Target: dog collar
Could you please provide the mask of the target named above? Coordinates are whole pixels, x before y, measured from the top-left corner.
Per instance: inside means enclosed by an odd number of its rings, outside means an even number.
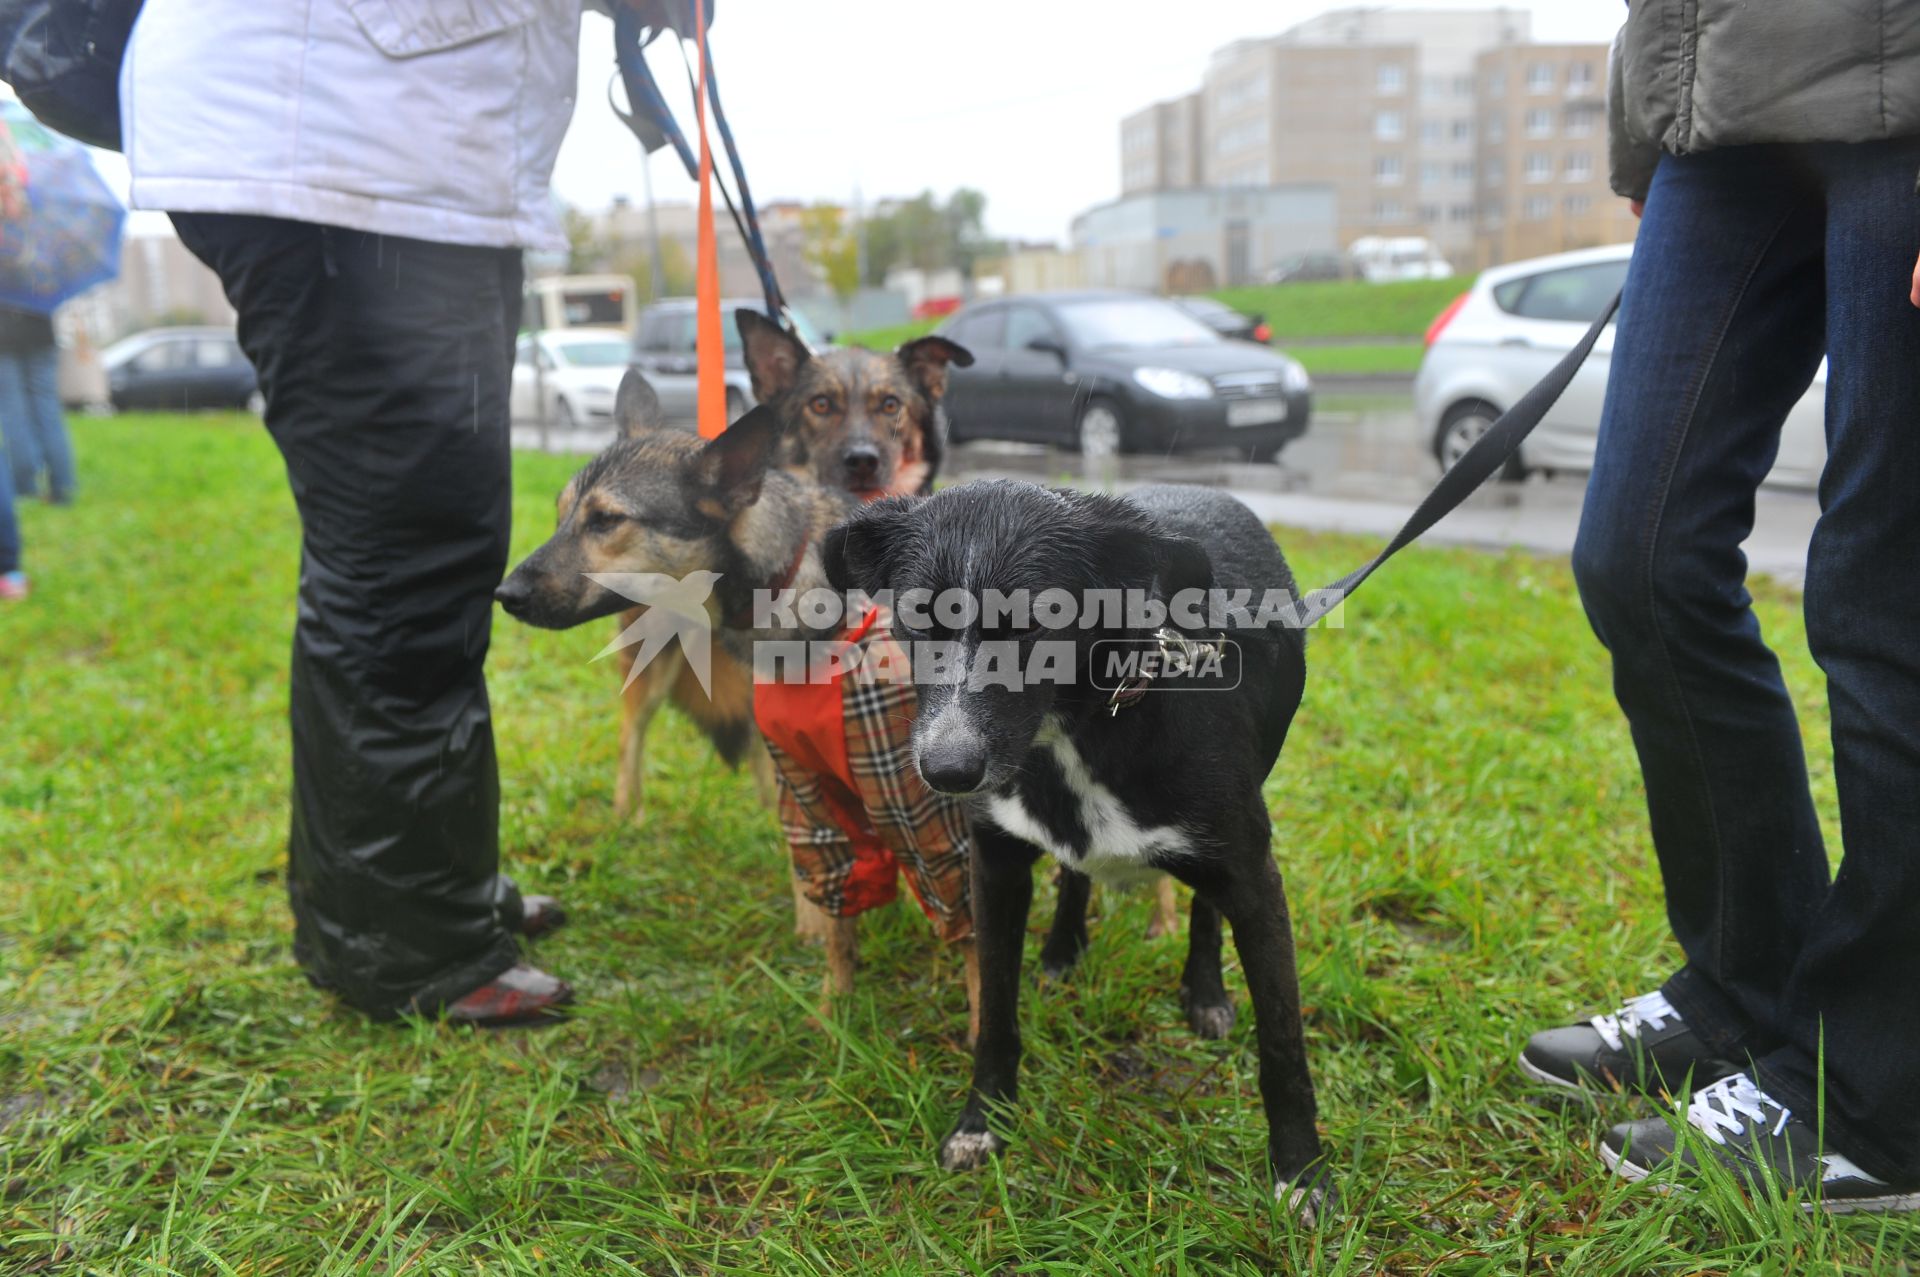
[[[776,596],[790,588],[799,571],[811,540],[802,540],[793,557],[784,570],[767,581],[763,587],[769,596]],[[726,616],[724,622],[728,628],[747,629],[752,627],[753,619],[752,595],[741,608]]]
[[[1221,642],[1196,640],[1171,627],[1162,627],[1154,633],[1156,659],[1151,665],[1152,672],[1115,687],[1106,706],[1110,717],[1117,716],[1120,710],[1136,704],[1144,699],[1152,684],[1161,672],[1184,673],[1192,670],[1203,656],[1222,657]]]

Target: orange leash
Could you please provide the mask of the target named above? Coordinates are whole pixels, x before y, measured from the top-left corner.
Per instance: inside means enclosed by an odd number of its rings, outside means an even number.
[[[712,194],[713,162],[706,124],[707,79],[705,0],[695,0],[695,20],[699,70],[696,98],[696,125],[699,136],[699,183],[696,294],[697,421],[699,434],[707,439],[720,435],[726,427],[725,357]]]

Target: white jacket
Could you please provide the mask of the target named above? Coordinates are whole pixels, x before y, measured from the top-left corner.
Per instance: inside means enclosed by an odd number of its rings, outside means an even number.
[[[121,76],[123,132],[136,208],[262,214],[441,242],[490,246],[565,247],[549,193],[549,176],[573,110],[581,0],[146,0],[129,45]]]

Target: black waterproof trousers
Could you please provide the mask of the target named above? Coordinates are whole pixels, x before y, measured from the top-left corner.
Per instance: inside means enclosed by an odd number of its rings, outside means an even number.
[[[492,598],[507,562],[510,507],[508,394],[522,280],[519,251],[447,245],[265,217],[177,213],[173,219],[185,244],[217,273],[238,315],[239,341],[258,372],[269,431],[282,452],[304,532],[291,670],[292,800],[288,885],[295,922],[294,954],[313,981],[374,1016],[439,1009],[515,963],[519,895],[498,870],[498,777],[483,664],[489,646]]]

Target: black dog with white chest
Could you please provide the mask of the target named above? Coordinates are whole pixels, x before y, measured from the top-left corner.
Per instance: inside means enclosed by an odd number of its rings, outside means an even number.
[[[1046,630],[1000,613],[942,629],[926,610],[911,610],[932,628],[913,630],[897,606],[895,624],[903,641],[937,640],[956,656],[945,681],[922,681],[913,739],[916,765],[932,789],[975,795],[974,908],[982,985],[981,1020],[969,1100],[939,1154],[948,1170],[979,1166],[1005,1143],[989,1129],[989,1105],[1015,1099],[1020,1051],[1017,1005],[1034,861],[1042,851],[1094,879],[1127,883],[1164,871],[1195,891],[1182,993],[1195,1028],[1230,1026],[1233,1012],[1220,973],[1221,918],[1230,923],[1255,1010],[1260,1084],[1269,1126],[1269,1160],[1278,1198],[1307,1217],[1324,1207],[1331,1189],[1317,1132],[1315,1103],[1304,1051],[1290,922],[1262,790],[1304,691],[1304,634],[1282,622],[1237,626],[1223,635],[1126,627],[1152,621],[1094,609],[1095,626]],[[1189,590],[1295,593],[1292,575],[1272,537],[1249,508],[1221,493],[1197,487],[1157,485],[1117,498],[1002,481],[965,484],[921,500],[895,499],[868,505],[829,535],[822,555],[833,586],[906,599],[909,591],[961,591],[974,599],[1063,589],[1079,600],[1121,590],[1165,601]],[[1118,702],[1094,662],[1113,643],[1224,642],[1238,645],[1238,684],[1228,691],[1131,684]],[[1026,651],[1040,641],[1071,643],[1072,677],[1012,686],[1001,676],[980,678],[986,652]]]

